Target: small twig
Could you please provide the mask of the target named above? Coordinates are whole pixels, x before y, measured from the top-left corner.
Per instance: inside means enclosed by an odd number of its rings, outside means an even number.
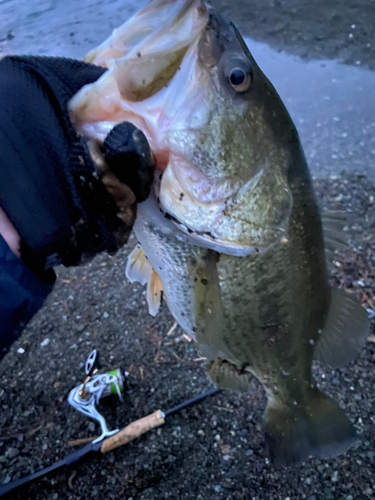
[[[68,446],[71,447],[85,445],[90,443],[97,439],[97,435],[96,437],[83,438],[75,440],[72,440],[68,442]]]
[[[67,314],[67,316],[71,316],[71,312],[70,311],[66,300],[62,300],[64,301],[62,302],[64,307],[65,307]]]
[[[158,361],[160,357],[161,348],[162,342],[163,341],[159,340],[156,354],[154,358],[154,362],[158,362]]]
[[[68,485],[71,490],[73,490],[74,489],[73,484],[73,480],[77,474],[76,470],[75,472],[74,470],[68,480]]]
[[[180,335],[182,336],[177,337],[171,342],[166,343],[165,345],[171,345],[176,344],[182,341],[188,341],[189,343],[193,340],[185,334]]]
[[[173,351],[172,349],[168,349],[169,353],[179,362],[182,362],[183,361],[178,354]]]
[[[233,413],[234,411],[234,409],[233,409],[222,407],[217,406],[213,405],[214,407],[215,408],[219,410],[220,411],[225,411]]]
[[[44,423],[43,425],[41,425],[35,428],[30,430],[26,435],[26,438],[30,438],[31,437],[38,432],[44,427]]]
[[[198,364],[192,360],[187,360],[180,358],[179,359],[175,358],[174,359],[170,359],[159,361],[156,363],[151,364],[150,366],[171,365],[181,364],[185,366],[188,366],[193,367],[196,369],[200,369],[204,370],[204,367]]]
[[[173,335],[171,334],[174,332],[178,325],[176,321],[172,326],[167,333],[167,336]]]

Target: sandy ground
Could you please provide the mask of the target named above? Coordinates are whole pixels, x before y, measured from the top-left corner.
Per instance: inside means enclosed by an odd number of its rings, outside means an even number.
[[[51,464],[69,452],[68,440],[97,434],[98,427],[70,408],[66,401],[69,390],[84,379],[82,362],[95,346],[101,350],[103,365],[109,369],[119,366],[129,371],[128,390],[124,402],[103,408],[111,426],[121,426],[159,408],[165,409],[211,386],[195,345],[186,341],[179,328],[167,336],[173,321],[166,308],[155,318],[148,316],[143,288],[126,282],[124,275],[126,255],[134,244],[133,239],[127,248],[114,258],[101,256],[88,266],[71,270],[58,269],[59,280],[53,293],[0,366],[0,476],[3,481],[11,480]],[[165,427],[144,436],[127,447],[55,473],[14,495],[15,499],[81,499],[96,495],[104,499],[150,500],[155,499],[354,500],[375,498],[374,411],[375,337],[371,337],[358,360],[346,369],[332,371],[316,366],[314,372],[320,387],[337,400],[356,426],[361,439],[346,455],[327,461],[315,459],[291,468],[274,469],[267,461],[261,424],[265,401],[261,387],[256,387],[251,394],[241,396],[226,392],[168,419]],[[373,78],[374,58],[374,2],[314,2],[289,0],[256,2],[218,0],[217,5],[237,23],[245,35],[292,53],[279,56],[262,45],[257,46],[259,64],[267,64],[301,131],[309,160],[315,175],[324,172],[315,182],[321,206],[332,209],[342,207],[354,211],[352,251],[338,258],[331,276],[333,284],[350,290],[369,308],[374,307],[375,193],[371,156],[375,115],[369,112],[374,100],[364,85]],[[141,2],[50,1],[2,0],[0,4],[0,49],[4,52],[81,56],[139,6]],[[305,95],[283,78],[283,65],[297,63],[294,74],[307,74],[296,55],[306,58],[339,59],[347,63],[345,76],[341,66],[333,67],[347,87],[358,79],[365,92],[352,109],[345,105],[350,96],[338,99],[333,107],[311,106],[311,95]],[[319,64],[312,62],[309,71],[319,85]],[[338,174],[344,166],[349,173]],[[324,109],[330,110],[324,122]]]

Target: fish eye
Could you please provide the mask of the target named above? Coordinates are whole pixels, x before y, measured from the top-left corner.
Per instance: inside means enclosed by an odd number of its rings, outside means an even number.
[[[241,67],[236,67],[230,71],[229,76],[229,82],[231,86],[236,92],[241,93],[246,92],[250,87],[252,81],[251,72],[249,71],[244,71]]]

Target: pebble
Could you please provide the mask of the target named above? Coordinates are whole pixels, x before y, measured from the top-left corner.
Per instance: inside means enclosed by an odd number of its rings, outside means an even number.
[[[331,481],[334,482],[338,482],[339,478],[338,475],[338,471],[334,471],[331,477]]]
[[[7,449],[6,455],[9,456],[7,457],[11,459],[19,455],[19,450],[17,448],[11,447]]]
[[[91,422],[88,425],[88,429],[92,432],[94,432],[96,428],[95,423]]]
[[[200,429],[197,433],[199,434],[197,435],[204,436],[205,436],[205,432],[204,431]]]
[[[103,313],[103,318],[108,318],[109,316],[110,315],[106,312]]]
[[[25,353],[25,350],[23,348],[19,348],[17,351],[17,353],[21,354]]]
[[[170,454],[169,454],[166,460],[166,463],[174,463],[176,461],[176,457],[174,455]]]
[[[221,486],[220,485],[216,485],[214,488],[215,492],[220,493],[221,489]]]
[[[42,346],[40,347],[44,347],[46,346],[50,343],[50,339],[48,338],[47,338],[43,340],[40,345]]]

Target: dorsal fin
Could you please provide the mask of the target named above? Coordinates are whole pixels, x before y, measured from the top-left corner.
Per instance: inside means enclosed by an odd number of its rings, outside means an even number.
[[[365,310],[356,300],[346,293],[339,290],[331,290],[331,302],[329,311],[324,328],[316,345],[314,355],[315,359],[335,368],[344,366],[353,361],[364,344],[368,336],[369,330],[369,321]]]

